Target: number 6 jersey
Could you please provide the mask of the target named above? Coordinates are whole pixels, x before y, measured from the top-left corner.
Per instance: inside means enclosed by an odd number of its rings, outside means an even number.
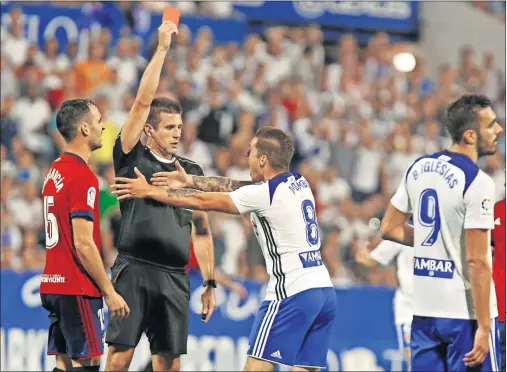
[[[74,245],[72,227],[72,218],[83,218],[93,221],[93,237],[100,254],[100,225],[98,203],[98,180],[82,158],[72,153],[64,153],[61,157],[55,160],[49,170],[44,182],[42,193],[44,208],[44,216],[46,239],[46,263],[41,282],[40,293],[49,294],[84,295],[95,297],[100,297],[102,293],[82,265]]]
[[[251,212],[251,222],[253,230],[260,244],[266,263],[267,271],[270,277],[267,290],[266,300],[280,300],[291,296],[310,288],[332,287],[329,274],[323,263],[320,251],[321,244],[314,197],[307,181],[301,175],[294,173],[283,173],[264,183],[242,187],[229,194],[241,215]]]
[[[466,254],[465,229],[483,229],[490,230],[494,228],[493,209],[494,185],[492,179],[477,166],[470,158],[462,154],[446,151],[420,157],[410,166],[391,201],[392,205],[404,213],[413,213],[414,227],[414,258],[413,279],[414,295],[413,299],[414,315],[442,318],[475,319]],[[491,318],[498,316],[493,280],[491,286],[490,308]],[[489,247],[488,256],[491,266],[491,251]]]

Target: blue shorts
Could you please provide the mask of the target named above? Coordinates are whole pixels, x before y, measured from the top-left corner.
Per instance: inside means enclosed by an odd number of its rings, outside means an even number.
[[[506,371],[506,323],[502,322],[503,323],[499,323],[500,344],[501,362],[501,366],[500,370],[502,371]]]
[[[498,319],[492,319],[490,335],[489,352],[483,363],[479,366],[472,368],[466,367],[463,361],[464,356],[473,349],[475,332],[477,328],[477,320],[439,318],[414,316],[412,324],[411,343],[411,371],[498,371],[500,362]]]
[[[333,322],[336,312],[337,302],[335,289],[331,287],[309,289],[282,300],[263,301],[253,324],[249,340],[248,356],[288,366],[313,367],[325,368],[327,364],[326,360],[329,342],[333,329]]]
[[[41,294],[42,305],[49,312],[50,325],[48,335],[48,342],[47,355],[54,355],[65,354],[72,359],[88,359],[103,355],[104,335],[104,323],[103,302],[102,298],[72,295]]]

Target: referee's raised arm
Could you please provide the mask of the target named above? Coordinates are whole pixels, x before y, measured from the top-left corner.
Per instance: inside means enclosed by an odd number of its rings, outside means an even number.
[[[178,32],[176,25],[171,22],[165,22],[158,28],[158,46],[142,77],[134,103],[125,122],[121,131],[121,143],[122,149],[125,154],[129,153],[134,147],[140,139],[145,124],[149,115],[151,104],[158,87],[162,68],[165,60],[166,54],[171,44],[172,35]]]

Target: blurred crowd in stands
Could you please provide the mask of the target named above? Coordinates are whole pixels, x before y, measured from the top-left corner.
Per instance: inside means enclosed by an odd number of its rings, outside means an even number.
[[[352,35],[343,35],[333,48],[324,48],[319,26],[271,28],[265,35],[250,34],[243,44],[215,45],[209,28],[199,30],[193,43],[189,29],[182,24],[164,66],[158,94],[179,99],[184,109],[184,124],[179,154],[200,164],[207,175],[218,175],[249,180],[246,151],[254,130],[270,124],[291,133],[297,146],[292,168],[308,178],[315,193],[322,239],[322,252],[336,285],[363,283],[395,285],[395,275],[392,269],[364,270],[354,263],[355,248],[368,242],[372,248],[379,242],[378,232],[369,226],[370,218],[380,217],[410,163],[422,154],[436,151],[451,145],[445,129],[445,109],[450,102],[465,92],[486,94],[492,101],[500,122],[505,123],[505,78],[496,65],[492,54],[478,55],[469,47],[463,45],[458,66],[442,65],[435,80],[427,76],[424,58],[419,57],[413,72],[401,73],[392,68],[390,39],[381,32],[371,38],[367,46],[360,47]],[[113,180],[112,147],[134,99],[138,81],[148,61],[140,52],[144,42],[127,33],[113,46],[107,28],[98,33],[85,54],[72,42],[63,51],[55,39],[47,39],[43,50],[30,43],[24,34],[21,11],[13,9],[11,13],[12,23],[1,33],[1,215],[1,260],[3,268],[40,270],[44,265],[44,224],[40,191],[48,166],[64,149],[64,143],[56,127],[55,116],[61,101],[86,96],[94,99],[105,120],[102,148],[94,153],[91,166],[99,177],[103,251],[106,267],[110,268],[116,255],[115,242],[119,227],[118,201],[108,190]],[[228,275],[262,280],[266,278],[263,257],[246,218],[210,213],[218,264]],[[498,154],[481,161],[480,166],[495,179],[498,200],[505,197],[505,140],[503,136]],[[200,11],[209,11],[216,3],[188,2]]]

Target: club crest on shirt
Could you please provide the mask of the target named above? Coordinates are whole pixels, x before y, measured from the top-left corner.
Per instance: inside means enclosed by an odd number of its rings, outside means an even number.
[[[90,187],[88,190],[87,195],[87,204],[92,208],[94,208],[95,201],[96,195],[96,190],[94,187]]]
[[[486,214],[490,214],[491,212],[492,214],[493,204],[489,198],[485,198],[481,203],[481,213]]]

